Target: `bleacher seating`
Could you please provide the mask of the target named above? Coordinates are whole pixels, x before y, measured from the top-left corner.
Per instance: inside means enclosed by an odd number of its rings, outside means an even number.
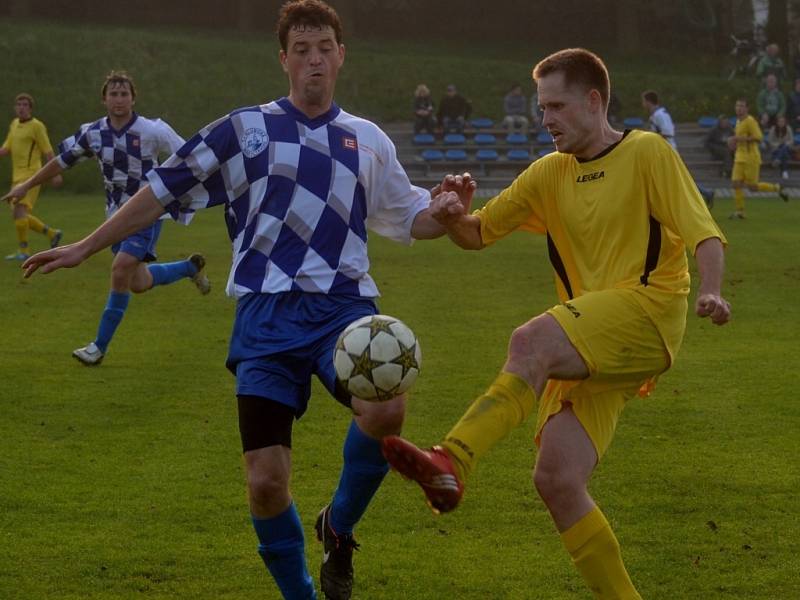
[[[519,145],[528,143],[528,135],[521,133],[509,133],[506,137],[506,143],[511,144]]]
[[[462,145],[466,143],[466,139],[464,135],[455,133],[450,133],[445,135],[443,139],[443,143],[447,145]]]
[[[703,116],[698,119],[698,125],[703,128],[712,128],[716,126],[718,121],[717,117],[707,116]]]
[[[513,161],[530,161],[530,154],[528,150],[524,149],[510,149],[507,154],[507,159]]]
[[[497,150],[481,148],[476,153],[476,160],[481,161],[494,161],[498,160],[499,156]]]
[[[414,135],[412,141],[414,145],[431,145],[435,143],[435,138],[432,134],[426,133],[419,133]]]
[[[476,144],[481,145],[491,145],[496,144],[496,138],[493,134],[483,133],[478,133],[474,136],[473,140]]]
[[[467,161],[467,155],[466,151],[459,149],[448,149],[445,153],[445,159],[451,161]]]
[[[487,118],[475,118],[470,121],[470,124],[476,129],[488,129],[494,127],[494,120]]]
[[[445,155],[441,150],[433,149],[424,149],[421,154],[422,158],[426,161],[439,161],[444,160]]]
[[[537,143],[542,144],[546,144],[550,145],[553,144],[553,139],[551,135],[546,131],[542,131],[537,135],[536,139]]]
[[[637,128],[641,128],[644,124],[644,120],[639,117],[628,117],[623,120],[623,125],[627,128],[632,129]]]

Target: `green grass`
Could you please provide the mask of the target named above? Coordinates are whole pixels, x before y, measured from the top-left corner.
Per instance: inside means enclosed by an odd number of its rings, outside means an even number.
[[[222,294],[230,253],[219,209],[199,214],[190,228],[166,223],[159,247],[161,259],[171,260],[201,249],[207,256],[214,290],[204,298],[186,281],[134,298],[102,367],[85,369],[70,357],[71,350],[91,340],[107,294],[110,254],[104,251],[79,268],[21,282],[16,264],[0,264],[0,537],[0,597],[20,599],[229,598],[278,598],[257,555],[247,512],[236,419],[233,379],[223,366],[235,303]],[[800,462],[800,410],[796,402],[798,295],[800,276],[796,244],[800,206],[762,197],[749,201],[747,222],[721,221],[730,241],[725,290],[734,307],[734,321],[720,329],[691,316],[680,358],[650,399],[634,401],[622,417],[615,440],[593,479],[592,491],[615,528],[629,569],[644,598],[765,600],[794,598],[800,585]],[[469,482],[464,504],[455,513],[435,518],[424,505],[419,489],[391,474],[359,527],[355,599],[582,599],[588,596],[531,484],[533,422],[528,422],[486,456]],[[483,252],[468,254],[439,239],[405,248],[373,236],[370,243],[374,275],[382,291],[381,311],[401,317],[418,332],[423,350],[423,370],[409,402],[405,434],[421,443],[436,443],[500,369],[511,329],[554,303],[552,276],[542,238],[519,233]],[[296,425],[293,489],[306,531],[310,567],[316,578],[321,554],[312,534],[313,519],[335,488],[348,413],[316,387],[308,414]],[[39,205],[41,218],[65,229],[68,242],[88,232],[103,218],[101,197],[44,191]],[[10,218],[0,229],[0,246],[9,252],[15,246]],[[724,198],[713,211],[720,220],[732,209]]]

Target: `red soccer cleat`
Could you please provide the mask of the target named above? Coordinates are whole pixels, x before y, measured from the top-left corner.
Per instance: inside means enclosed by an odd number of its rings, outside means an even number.
[[[447,512],[454,510],[462,498],[464,490],[463,483],[458,479],[450,456],[442,446],[435,446],[428,450],[424,450],[398,436],[387,436],[382,441],[382,452],[391,466],[404,477],[418,483],[425,494],[428,505],[435,514]]]

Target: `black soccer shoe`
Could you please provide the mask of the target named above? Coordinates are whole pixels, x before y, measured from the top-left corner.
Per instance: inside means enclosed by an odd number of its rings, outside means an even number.
[[[329,523],[330,504],[321,510],[315,524],[316,538],[323,543],[323,558],[320,570],[320,580],[322,592],[327,600],[347,600],[351,598],[353,583],[353,571],[352,562],[353,550],[358,550],[359,546],[351,534],[345,534],[337,535]]]

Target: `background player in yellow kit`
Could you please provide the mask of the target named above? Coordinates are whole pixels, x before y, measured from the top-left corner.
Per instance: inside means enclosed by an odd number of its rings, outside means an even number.
[[[42,167],[42,155],[48,162],[54,155],[45,125],[40,121],[32,116],[34,102],[31,94],[21,93],[15,97],[15,110],[17,117],[11,122],[8,134],[0,150],[0,156],[11,155],[12,163],[12,188],[30,177]],[[40,189],[40,185],[30,189],[24,197],[13,201],[13,216],[19,244],[18,251],[6,256],[6,260],[25,260],[30,254],[28,243],[28,230],[30,229],[48,236],[51,247],[57,246],[61,239],[62,231],[46,225],[32,214]],[[61,184],[63,178],[59,175],[50,180],[52,185],[57,186]]]
[[[734,162],[731,178],[734,189],[735,212],[730,215],[730,219],[745,219],[744,186],[753,191],[765,191],[777,193],[784,201],[788,201],[788,196],[782,189],[780,184],[774,184],[759,181],[761,162],[761,156],[759,146],[763,138],[763,134],[757,120],[749,114],[747,99],[741,98],[735,102],[735,112],[737,119],[734,134],[729,140],[729,144],[735,149]]]
[[[689,277],[686,246],[695,254],[701,281],[694,312],[720,325],[729,321],[730,307],[721,294],[724,238],[709,213],[680,157],[660,135],[645,131],[615,132],[606,118],[611,85],[602,59],[583,49],[565,49],[546,58],[533,69],[545,126],[559,150],[536,161],[507,188],[475,214],[468,213],[471,194],[450,192],[434,198],[430,208],[456,244],[468,249],[481,249],[521,227],[546,235],[561,303],[517,328],[511,336],[505,366],[485,394],[476,400],[439,446],[425,451],[395,435],[383,439],[383,452],[396,471],[420,483],[433,510],[442,512],[454,509],[463,495],[463,483],[482,454],[529,417],[539,401],[535,440],[540,446],[533,479],[576,566],[597,599],[640,599],[624,566],[617,538],[586,488],[593,471],[611,442],[619,415],[628,400],[650,391],[657,377],[671,366],[682,340],[686,320]]]

